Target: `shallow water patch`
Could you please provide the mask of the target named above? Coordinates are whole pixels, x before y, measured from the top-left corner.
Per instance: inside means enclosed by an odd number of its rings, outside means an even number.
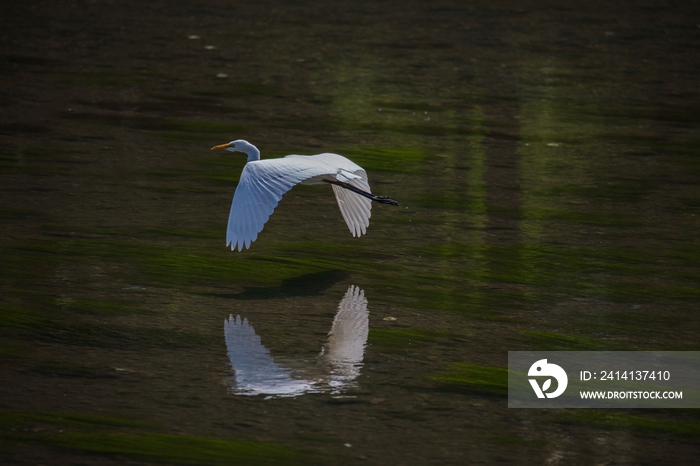
[[[61,72],[56,74],[55,82],[74,86],[83,87],[109,88],[113,87],[132,86],[151,82],[157,79],[161,79],[165,76],[159,72],[143,69],[133,69],[131,70],[93,71],[84,71],[79,73],[67,72]]]
[[[252,465],[323,464],[322,457],[317,451],[278,444],[238,439],[222,439],[170,434],[149,423],[125,419],[73,414],[45,413],[6,413],[0,413],[0,439],[48,445],[96,454],[161,463],[203,465],[227,465],[231,464]]]
[[[209,340],[206,336],[188,331],[150,327],[140,327],[109,324],[74,323],[67,324],[62,321],[57,321],[38,330],[36,338],[49,343],[106,348],[134,349],[155,348],[190,348],[205,345]]]
[[[144,307],[129,305],[112,301],[105,301],[81,299],[60,299],[55,303],[63,309],[83,314],[110,316],[141,314],[151,314],[154,312]]]
[[[31,370],[35,373],[51,377],[73,377],[81,379],[92,379],[117,378],[117,373],[113,368],[105,366],[94,366],[78,364],[55,360],[45,360],[35,365]]]
[[[6,305],[0,305],[0,327],[30,328],[42,322],[43,320],[42,316],[34,310]]]
[[[368,337],[368,342],[380,351],[387,352],[405,351],[409,349],[414,350],[418,349],[428,343],[434,343],[452,341],[456,339],[464,339],[462,335],[428,329],[412,328],[399,329],[371,328]]]
[[[485,366],[468,363],[456,363],[449,363],[448,369],[429,377],[428,379],[439,383],[450,389],[461,391],[461,390],[483,394],[492,395],[503,396],[507,395],[508,387],[508,370],[505,368],[490,366]]]
[[[30,427],[39,423],[44,424],[56,425],[66,427],[84,428],[125,427],[134,427],[143,428],[153,426],[148,423],[140,421],[119,418],[71,413],[51,413],[39,412],[33,413],[11,412],[0,412],[0,426],[4,429],[22,429]]]
[[[125,434],[113,433],[68,432],[60,435],[45,435],[41,437],[44,442],[67,448],[111,455],[116,455],[157,462],[176,464],[205,465],[299,465],[322,464],[321,460],[308,452],[304,452],[299,448],[286,447],[277,444],[238,440],[225,440],[179,435],[155,433]]]
[[[550,332],[536,331],[528,331],[522,332],[523,342],[528,349],[535,351],[602,351],[625,350],[630,350],[635,349],[628,346],[612,341],[608,341],[601,339]]]
[[[225,97],[233,98],[247,95],[260,96],[284,96],[288,92],[282,87],[271,83],[249,82],[240,81],[238,82],[223,82],[204,91],[197,92],[198,95],[206,96]]]
[[[407,172],[414,172],[418,170],[421,162],[427,159],[429,155],[423,151],[410,149],[386,148],[379,147],[373,148],[350,148],[340,149],[338,152],[354,161],[368,171]]]
[[[693,438],[697,439],[700,435],[700,425],[697,420],[693,421],[663,419],[617,412],[605,411],[590,409],[579,409],[575,410],[550,410],[544,415],[551,421],[563,424],[590,425],[612,429],[630,430],[648,434],[653,433]]]
[[[6,359],[4,360],[15,359],[19,359],[28,357],[34,350],[23,345],[12,343],[0,342],[0,359]]]

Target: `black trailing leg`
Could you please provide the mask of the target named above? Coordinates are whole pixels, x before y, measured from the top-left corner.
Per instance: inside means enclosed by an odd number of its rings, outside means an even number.
[[[322,181],[342,187],[374,201],[384,204],[388,204],[396,206],[400,206],[398,202],[388,197],[382,196],[378,196],[360,189],[348,183],[335,180],[322,179]]]

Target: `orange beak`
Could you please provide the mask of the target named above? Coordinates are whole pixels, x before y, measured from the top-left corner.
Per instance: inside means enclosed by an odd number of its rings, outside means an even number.
[[[217,145],[211,148],[211,150],[216,150],[225,149],[230,146],[230,143],[227,143],[223,144]]]

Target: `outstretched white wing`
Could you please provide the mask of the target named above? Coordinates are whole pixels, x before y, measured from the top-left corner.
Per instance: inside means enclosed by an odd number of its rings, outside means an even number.
[[[232,202],[227,229],[227,246],[240,251],[249,246],[255,240],[284,194],[300,182],[319,182],[326,177],[349,183],[369,193],[369,187],[364,170],[356,164],[346,158],[336,154],[327,153],[311,156],[292,155],[283,158],[254,161],[247,163],[243,170]],[[371,201],[355,193],[333,185],[341,212],[351,232],[356,236],[364,234],[369,223]]]
[[[365,197],[336,185],[332,185],[341,213],[347,225],[354,237],[359,237],[366,233],[366,229],[369,225],[369,219],[371,215],[371,200]],[[362,168],[360,171],[355,173],[356,177],[347,180],[343,179],[342,174],[338,178],[339,181],[344,181],[366,192],[371,193],[366,174]]]

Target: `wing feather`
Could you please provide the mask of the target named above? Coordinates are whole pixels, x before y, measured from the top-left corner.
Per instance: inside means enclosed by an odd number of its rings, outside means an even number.
[[[369,191],[364,170],[346,158],[336,154],[320,154],[313,156],[303,156],[293,155],[278,159],[259,160],[247,163],[242,172],[230,209],[227,232],[227,246],[241,251],[255,241],[284,194],[299,182],[326,175],[335,177],[343,170],[363,177],[348,181],[364,190]],[[352,195],[342,194],[343,204],[338,203],[344,218],[354,236],[359,236],[365,232],[368,223],[371,201],[348,191]],[[335,197],[340,200],[338,192]]]
[[[349,229],[354,237],[358,236],[358,228],[361,224],[357,214],[351,203],[350,204],[348,198],[349,191],[333,184],[333,190],[342,215]]]
[[[333,184],[333,189],[342,215],[350,231],[356,238],[366,233],[366,229],[369,225],[369,219],[371,216],[371,200],[358,194]],[[359,176],[346,182],[360,189],[369,193],[371,192],[365,171],[360,169],[353,173]]]

